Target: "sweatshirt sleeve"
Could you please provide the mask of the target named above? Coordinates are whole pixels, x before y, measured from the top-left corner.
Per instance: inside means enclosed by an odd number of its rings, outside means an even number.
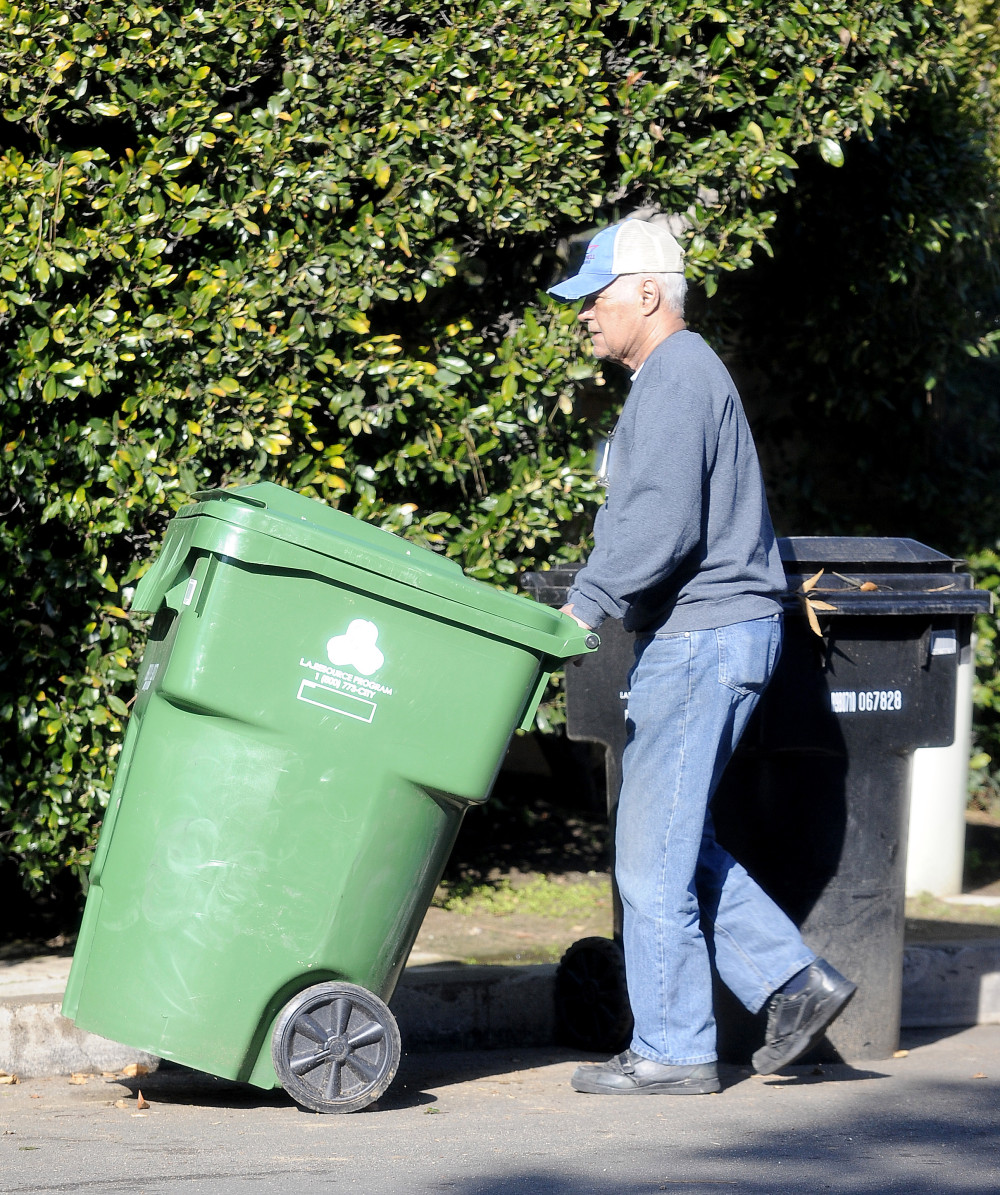
[[[578,618],[596,629],[607,617],[624,618],[636,598],[668,580],[701,542],[704,513],[704,487],[716,436],[711,431],[711,394],[701,378],[669,361],[647,361],[626,402],[611,449],[609,494],[594,523],[594,549],[566,599]]]

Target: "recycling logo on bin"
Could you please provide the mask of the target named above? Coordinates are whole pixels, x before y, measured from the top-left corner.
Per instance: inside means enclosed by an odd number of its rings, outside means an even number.
[[[374,719],[381,697],[392,697],[393,689],[372,678],[385,665],[385,657],[378,645],[379,629],[375,623],[363,618],[358,618],[351,621],[344,632],[331,637],[326,644],[327,664],[301,657],[300,666],[312,674],[312,678],[301,680],[297,695],[298,700],[350,718],[370,724]]]

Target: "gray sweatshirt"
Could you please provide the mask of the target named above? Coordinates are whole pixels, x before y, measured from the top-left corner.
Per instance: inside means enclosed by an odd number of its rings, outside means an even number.
[[[700,335],[684,329],[669,336],[645,360],[623,407],[608,457],[609,493],[594,522],[594,549],[567,597],[578,618],[596,629],[606,617],[622,618],[627,631],[666,632],[709,629],[777,613],[786,583],[768,510],[755,447],[736,387],[724,365]]]

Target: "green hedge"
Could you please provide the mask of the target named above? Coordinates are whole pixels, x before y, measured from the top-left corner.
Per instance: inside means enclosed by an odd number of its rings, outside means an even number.
[[[981,615],[976,620],[976,667],[977,677],[974,689],[975,720],[973,753],[970,762],[970,788],[974,806],[1000,817],[1000,720],[1000,624],[1000,607],[993,616]],[[979,586],[993,593],[995,602],[1000,594],[1000,542],[996,548],[983,550],[971,556],[970,562]]]
[[[0,325],[3,331],[0,493],[4,623],[15,631],[0,664],[0,849],[14,859],[28,887],[85,871],[111,778],[141,638],[126,612],[129,592],[173,512],[198,489],[269,477],[456,557],[473,576],[510,587],[518,571],[580,556],[597,494],[588,474],[594,425],[620,390],[582,350],[572,314],[543,297],[574,234],[647,204],[686,214],[689,264],[706,291],[769,251],[801,165],[832,175],[854,146],[906,117],[918,97],[938,94],[960,65],[956,18],[937,4],[608,2],[536,0],[272,3],[0,3]]]

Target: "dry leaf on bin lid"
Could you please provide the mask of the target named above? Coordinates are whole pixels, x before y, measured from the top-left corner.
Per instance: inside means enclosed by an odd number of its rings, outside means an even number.
[[[821,600],[811,593],[824,573],[823,568],[816,573],[803,581],[797,594],[810,629],[816,636],[822,637],[822,631],[816,614],[816,610],[827,611],[836,611],[837,607]]]
[[[804,595],[801,600],[809,627],[815,635],[822,637],[822,631],[815,610],[834,611],[838,608],[823,601]]]
[[[879,587],[874,582],[866,581],[860,585],[860,590],[866,592],[876,591]]]

